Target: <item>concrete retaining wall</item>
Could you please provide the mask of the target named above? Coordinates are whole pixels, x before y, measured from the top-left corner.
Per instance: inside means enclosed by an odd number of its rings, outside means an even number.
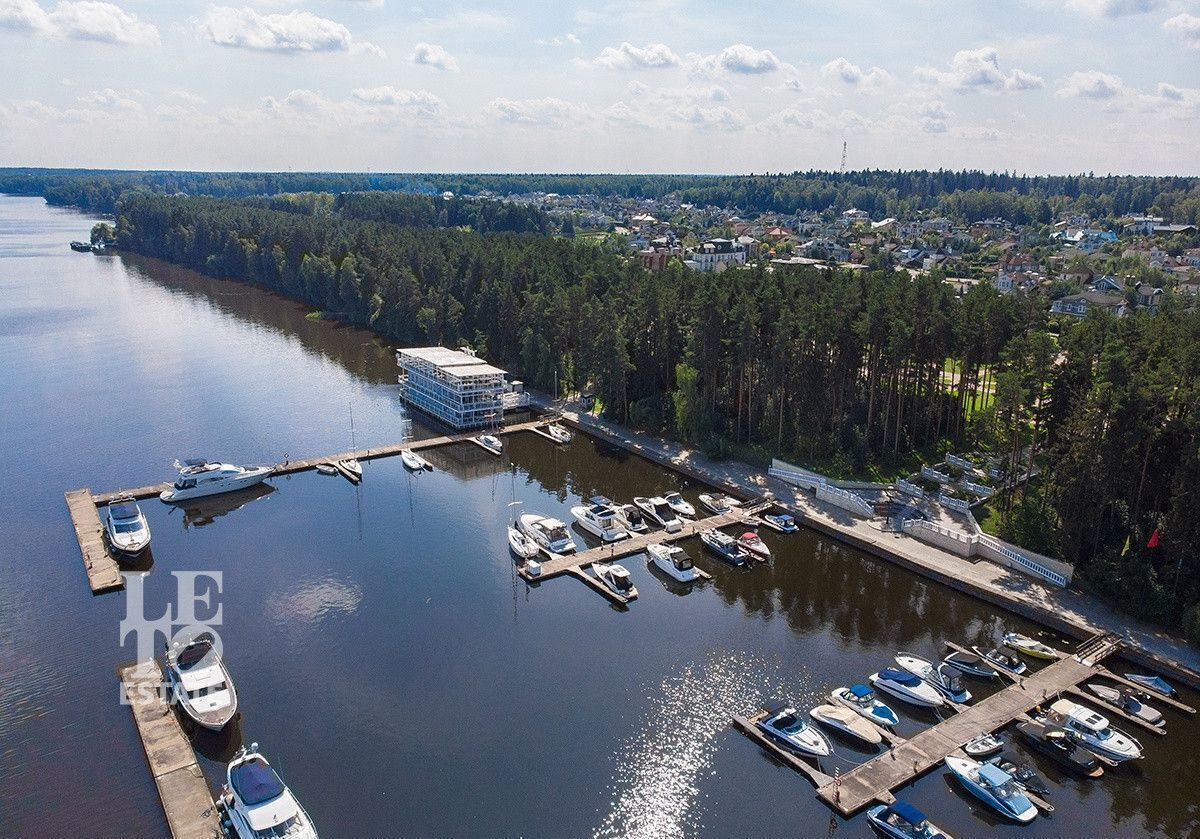
[[[859,496],[846,490],[826,484],[820,484],[816,489],[816,499],[832,504],[864,518],[871,518],[875,515],[874,508]]]

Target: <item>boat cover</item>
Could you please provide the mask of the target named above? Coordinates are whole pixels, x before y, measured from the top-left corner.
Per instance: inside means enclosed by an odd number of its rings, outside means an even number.
[[[1011,776],[995,765],[996,764],[986,763],[981,765],[978,771],[980,778],[987,784],[992,787],[998,787],[1003,785],[1011,780]]]
[[[260,758],[254,758],[233,768],[230,774],[232,784],[239,796],[249,807],[274,799],[284,792],[285,787],[273,769]]]
[[[870,696],[873,692],[871,688],[862,684],[855,684],[850,689],[851,694],[856,697],[861,699]]]
[[[1132,674],[1126,674],[1127,678],[1138,683],[1151,687],[1166,695],[1170,696],[1175,692],[1172,686],[1159,676],[1154,675]]]
[[[926,817],[919,809],[905,801],[898,801],[889,807],[889,811],[895,814],[909,823],[913,825],[918,825],[925,821]]]
[[[879,672],[879,678],[888,680],[911,686],[920,683],[920,679],[914,675],[905,671],[901,671],[889,668],[885,668]]]

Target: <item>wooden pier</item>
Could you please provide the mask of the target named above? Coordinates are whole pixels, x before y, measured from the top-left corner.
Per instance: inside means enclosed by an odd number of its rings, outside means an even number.
[[[808,778],[816,787],[821,788],[834,784],[835,778],[821,771],[818,765],[814,765],[770,738],[756,724],[767,716],[767,712],[762,711],[750,717],[733,716],[733,724],[741,730],[775,758]]]
[[[172,709],[164,700],[161,690],[163,679],[158,665],[151,660],[122,667],[119,672],[125,695],[130,705],[140,738],[174,839],[216,839],[223,836],[219,824],[219,818],[206,780],[196,760],[195,754]]]
[[[65,492],[65,499],[79,546],[90,588],[94,594],[124,587],[117,561],[109,553],[104,535],[104,529],[99,517],[96,502],[88,489],[83,488]]]

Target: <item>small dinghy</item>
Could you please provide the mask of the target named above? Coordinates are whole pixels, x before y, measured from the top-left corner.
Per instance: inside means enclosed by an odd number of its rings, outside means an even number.
[[[339,474],[337,467],[331,463],[319,463],[313,468],[320,474],[328,476],[333,476]]]
[[[1168,697],[1174,697],[1176,693],[1175,689],[1167,682],[1157,675],[1140,674],[1126,673],[1125,676],[1128,680],[1132,681],[1155,692]]]
[[[841,687],[832,691],[830,697],[833,702],[846,707],[867,719],[881,726],[892,727],[899,723],[898,716],[888,705],[877,699],[874,692],[870,687],[860,684],[855,684],[849,688]]]
[[[1046,660],[1057,660],[1060,656],[1054,649],[1041,642],[1018,633],[1005,633],[1002,639],[1004,645],[1031,657]]]
[[[1010,674],[1023,675],[1027,669],[1026,664],[1014,656],[1009,656],[995,649],[985,652],[981,651],[979,647],[972,647],[972,650],[994,668]]]
[[[507,536],[510,549],[516,556],[522,559],[530,559],[536,556],[539,550],[537,543],[527,536],[514,526],[510,525],[507,529]]]
[[[761,516],[761,520],[767,526],[781,533],[793,533],[797,531],[798,527],[791,515],[785,513],[783,514],[765,514]]]
[[[432,465],[424,458],[412,450],[406,449],[401,452],[400,458],[403,464],[406,468],[414,472],[427,471],[433,471]]]
[[[969,652],[955,651],[946,656],[943,660],[944,664],[964,674],[982,678],[994,678],[998,675],[995,669],[982,657],[974,653]]]
[[[1004,749],[1004,740],[998,735],[986,733],[969,740],[963,747],[964,752],[972,758],[979,758],[994,754]]]
[[[867,810],[867,819],[878,832],[890,839],[952,839],[949,834],[932,824],[922,812],[912,805],[902,800],[898,800],[892,805],[879,804]]]
[[[1098,699],[1142,720],[1150,725],[1158,727],[1165,725],[1165,719],[1160,712],[1141,701],[1132,689],[1120,690],[1103,685],[1087,684],[1087,689],[1095,695]]]
[[[363,474],[361,465],[357,458],[349,458],[336,461],[335,465],[339,473],[350,482],[356,484],[361,482]]]
[[[836,730],[872,745],[880,744],[883,740],[880,732],[856,712],[846,707],[827,704],[822,704],[812,709],[809,714],[814,720]]]
[[[748,531],[741,534],[737,539],[737,545],[747,552],[751,558],[756,558],[762,561],[768,561],[771,557],[771,553],[770,549],[756,532]]]
[[[1023,788],[1040,796],[1050,795],[1050,788],[1043,779],[1039,776],[1034,768],[1026,764],[1017,764],[1002,755],[992,758],[987,762],[995,765],[1010,775]]]
[[[503,444],[500,438],[495,435],[488,434],[473,438],[477,443],[485,449],[496,455],[500,455],[503,450]]]
[[[756,723],[759,729],[775,740],[791,750],[814,757],[828,756],[831,752],[831,746],[823,734],[813,726],[809,725],[795,708],[783,703],[773,703],[763,709],[767,714]]]
[[[637,599],[638,594],[637,589],[633,584],[628,571],[623,565],[612,563],[595,562],[591,566],[598,579],[609,589],[627,600]]]
[[[176,642],[168,647],[165,656],[167,678],[172,690],[172,701],[180,706],[188,717],[200,726],[213,731],[220,731],[237,712],[237,695],[232,681],[209,635],[203,634],[185,642]]]

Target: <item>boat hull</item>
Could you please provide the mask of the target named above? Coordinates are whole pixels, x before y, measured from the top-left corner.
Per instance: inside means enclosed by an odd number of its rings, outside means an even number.
[[[180,489],[173,487],[160,493],[160,500],[166,503],[177,503],[189,500],[234,492],[254,486],[263,482],[271,475],[272,470],[264,467],[241,476],[234,478],[209,486],[198,486],[186,489]]]

